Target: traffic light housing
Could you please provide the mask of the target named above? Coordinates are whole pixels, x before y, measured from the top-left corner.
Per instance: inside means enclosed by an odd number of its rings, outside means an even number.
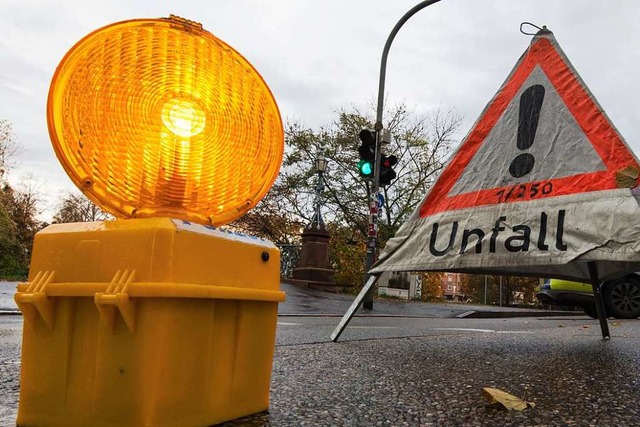
[[[361,144],[358,150],[360,160],[357,165],[360,176],[365,179],[369,180],[373,179],[374,175],[375,149],[376,143],[375,134],[367,129],[363,129],[359,134],[359,139],[361,140]]]
[[[381,157],[380,169],[380,173],[379,184],[381,187],[389,185],[393,179],[395,179],[397,175],[393,168],[397,163],[397,157],[394,155],[387,156],[383,154]]]

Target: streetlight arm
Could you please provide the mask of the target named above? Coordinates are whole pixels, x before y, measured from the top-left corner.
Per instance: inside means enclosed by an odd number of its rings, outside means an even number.
[[[441,0],[424,0],[405,13],[401,19],[395,25],[388,37],[383,50],[381,61],[378,100],[375,128],[376,132],[376,138],[374,168],[374,173],[371,198],[368,202],[370,215],[368,236],[367,243],[367,253],[365,263],[365,271],[368,272],[376,259],[377,235],[377,216],[379,207],[377,205],[377,197],[379,190],[382,135],[383,126],[382,122],[386,68],[388,54],[392,43],[397,33],[407,20],[412,17],[415,13],[432,4],[436,3]],[[373,288],[372,286],[364,296],[363,303],[363,308],[368,309],[373,309]]]
[[[377,111],[375,128],[377,132],[383,129],[382,122],[384,93],[385,85],[386,67],[388,54],[392,43],[397,33],[407,20],[420,10],[432,4],[439,2],[441,0],[425,0],[415,6],[407,12],[405,14],[395,25],[388,37],[384,47],[381,60],[379,84],[378,97]]]

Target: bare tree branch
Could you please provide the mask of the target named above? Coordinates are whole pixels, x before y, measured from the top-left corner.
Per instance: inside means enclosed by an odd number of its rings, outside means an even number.
[[[105,212],[82,194],[76,194],[69,192],[61,200],[57,211],[53,219],[55,223],[85,222],[102,221],[113,218],[112,216]]]
[[[7,119],[0,119],[0,183],[6,175],[8,170],[12,166],[13,158],[18,153],[18,148],[13,131],[12,125]]]
[[[317,175],[314,169],[314,161],[318,155],[324,155],[328,160],[328,167],[324,175],[323,214],[325,221],[356,230],[365,238],[368,230],[369,201],[371,189],[369,182],[360,178],[357,168],[359,139],[358,134],[363,129],[373,129],[374,116],[373,111],[367,116],[356,108],[338,110],[336,119],[331,125],[315,130],[307,128],[296,122],[287,124],[285,132],[286,148],[282,170],[268,197],[269,203],[261,203],[254,209],[256,214],[275,218],[278,211],[281,224],[303,224],[308,222],[314,211],[315,190]],[[384,147],[384,154],[395,154],[399,160],[396,166],[397,179],[382,190],[385,199],[383,215],[380,224],[380,230],[384,238],[389,237],[416,207],[426,194],[450,153],[450,148],[461,119],[452,111],[436,111],[432,114],[419,116],[412,112],[402,103],[388,109],[385,113],[388,123],[387,128],[393,135],[393,141]],[[269,231],[254,224],[255,231],[268,236]],[[247,219],[239,219],[246,227],[249,223]],[[283,228],[272,223],[269,227]]]

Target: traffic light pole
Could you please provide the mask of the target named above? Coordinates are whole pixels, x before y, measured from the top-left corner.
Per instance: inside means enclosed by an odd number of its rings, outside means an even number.
[[[367,273],[371,268],[377,257],[377,236],[378,232],[377,227],[379,206],[378,205],[378,199],[380,172],[382,124],[377,120],[375,127],[375,135],[376,141],[374,167],[374,176],[372,189],[369,200],[369,222],[367,240],[367,246],[365,262],[365,284],[367,280]],[[374,289],[372,286],[363,298],[363,309],[373,310],[373,293]],[[377,128],[380,123],[380,129]]]
[[[380,72],[375,130],[376,145],[375,150],[374,175],[372,186],[371,196],[369,202],[369,224],[367,242],[367,249],[365,263],[365,275],[369,271],[377,258],[378,223],[378,195],[379,191],[382,136],[383,126],[382,122],[386,71],[387,59],[391,45],[397,33],[404,23],[416,13],[429,5],[439,2],[441,0],[426,0],[421,2],[408,11],[396,24],[387,38],[383,51],[381,61]],[[363,309],[373,309],[373,293],[374,289],[372,286],[364,296],[363,301]],[[365,276],[365,284],[368,279]]]

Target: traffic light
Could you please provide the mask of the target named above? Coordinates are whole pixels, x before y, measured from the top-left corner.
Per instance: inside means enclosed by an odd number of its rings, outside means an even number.
[[[387,156],[382,154],[381,158],[379,184],[381,187],[389,185],[393,179],[395,179],[397,175],[393,168],[394,165],[397,164],[397,157],[394,155]]]
[[[360,159],[357,166],[361,177],[368,180],[373,179],[374,175],[375,148],[376,144],[375,134],[365,128],[358,134],[361,141],[361,145],[358,149]]]

